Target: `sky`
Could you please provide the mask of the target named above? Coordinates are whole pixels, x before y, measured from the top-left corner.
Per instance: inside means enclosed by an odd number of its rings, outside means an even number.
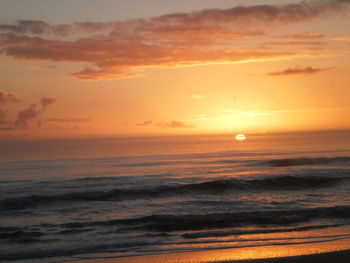
[[[350,129],[350,0],[273,1],[269,0],[148,0],[62,0],[58,1],[36,0],[0,0],[0,138],[37,138],[135,136],[224,133],[262,133]]]

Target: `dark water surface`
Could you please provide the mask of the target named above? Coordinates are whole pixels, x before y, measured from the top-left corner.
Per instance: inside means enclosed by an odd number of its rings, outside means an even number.
[[[15,148],[13,141],[7,142],[1,152],[0,175],[0,260],[33,260],[43,257],[47,262],[74,258],[91,253],[120,252],[120,256],[127,256],[176,251],[194,251],[206,249],[233,247],[266,246],[272,244],[288,244],[325,241],[350,238],[350,137],[348,133],[294,134],[249,136],[247,142],[236,142],[229,136],[200,136],[66,141],[28,141]],[[30,148],[36,144],[38,148]]]

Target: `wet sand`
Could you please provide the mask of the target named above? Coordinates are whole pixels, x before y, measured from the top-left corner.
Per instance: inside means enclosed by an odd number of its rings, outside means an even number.
[[[274,258],[267,259],[245,260],[238,260],[229,261],[231,260],[216,262],[217,263],[328,263],[332,262],[337,263],[346,263],[350,262],[350,250],[346,250],[344,251],[330,252],[326,253],[322,253],[310,255],[294,256],[290,257]]]
[[[206,250],[194,252],[182,252],[125,257],[121,254],[112,253],[101,255],[92,255],[85,257],[75,258],[68,262],[107,263],[195,263],[316,263],[328,263],[332,262],[337,263],[350,263],[350,241],[346,239],[326,243],[326,244],[315,243],[311,244],[289,245],[267,246],[239,248],[232,249]]]

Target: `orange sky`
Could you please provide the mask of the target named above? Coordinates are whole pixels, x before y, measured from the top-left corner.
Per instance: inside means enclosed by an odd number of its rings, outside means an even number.
[[[350,121],[350,0],[278,1],[224,1],[186,1],[154,0],[152,8],[145,5],[145,1],[114,1],[104,0],[98,2],[77,0],[73,3],[65,0],[49,5],[37,0],[27,0],[25,9],[22,2],[5,0],[0,15],[0,69],[2,73],[0,92],[0,137],[67,137],[176,134],[229,132],[265,132],[350,129]]]

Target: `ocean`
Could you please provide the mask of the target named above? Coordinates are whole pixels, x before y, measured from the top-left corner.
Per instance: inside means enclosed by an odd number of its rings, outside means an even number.
[[[234,141],[234,135],[202,135],[158,137],[42,141],[12,142],[3,143],[0,159],[0,260],[16,262],[66,262],[78,259],[90,259],[108,256],[117,258],[143,255],[231,248],[318,243],[322,246],[334,240],[347,240],[350,249],[350,132],[303,133],[247,135],[248,139],[243,142]]]

